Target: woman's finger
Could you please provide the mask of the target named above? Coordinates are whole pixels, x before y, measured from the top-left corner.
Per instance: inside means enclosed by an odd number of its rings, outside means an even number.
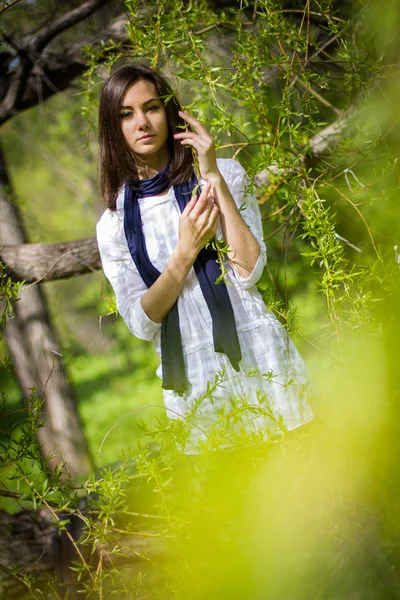
[[[206,142],[197,136],[196,137],[190,138],[188,137],[179,141],[183,145],[188,145],[193,147],[198,152],[204,152],[208,150],[208,145],[207,147]]]
[[[183,133],[174,134],[174,138],[179,141],[180,141],[182,145],[191,145],[195,148],[195,144],[202,148],[204,152],[208,152],[212,148],[213,144],[213,140],[203,138],[196,133],[190,132],[181,132]],[[195,142],[192,144],[190,142],[190,141]]]
[[[214,219],[218,217],[218,219],[220,215],[219,213],[219,209],[218,207],[214,202],[211,207],[211,218]]]
[[[199,201],[201,197],[203,201],[203,192],[199,195],[195,193],[194,193],[182,212],[182,215],[188,216],[193,210]],[[209,193],[209,189],[211,188],[211,184],[207,184],[208,187],[207,194]]]
[[[211,196],[210,197],[208,191],[207,194],[203,195],[203,192],[200,196],[194,208],[193,208],[191,212],[191,216],[193,219],[197,219],[200,215],[201,214],[206,211],[207,213],[207,209],[211,210],[213,202],[213,200]]]
[[[191,137],[200,139],[204,142],[207,143],[211,143],[212,139],[211,136],[206,138],[202,136],[197,132],[188,130],[189,131],[181,131],[174,134],[173,137],[176,139],[180,139],[187,137]]]
[[[208,218],[212,211],[214,206],[214,202],[212,197],[210,195],[207,199],[207,201],[203,206],[199,216],[205,216],[206,220],[208,220]]]
[[[218,207],[214,205],[211,210],[209,217],[209,223],[214,232],[216,231],[220,222],[220,213]]]
[[[209,202],[212,205],[214,201],[210,193],[211,191],[211,185],[209,181],[204,186],[199,196],[192,216],[195,218],[202,212]]]
[[[173,137],[176,139],[180,139],[188,137],[197,136],[198,136],[198,134],[194,132],[188,131],[183,131],[181,132],[175,133]]]
[[[191,200],[187,204],[183,211],[182,210],[182,215],[188,216],[193,210],[200,201],[200,208],[202,208],[202,205],[209,195],[211,188],[211,183],[207,182],[199,195],[195,193],[192,196]]]
[[[195,129],[196,131],[207,139],[212,140],[212,137],[205,126],[199,121],[189,113],[185,111],[179,111],[179,115]]]
[[[186,205],[183,211],[182,210],[182,215],[187,216],[189,215],[195,206],[197,202],[198,199],[196,194],[194,194],[191,199]]]

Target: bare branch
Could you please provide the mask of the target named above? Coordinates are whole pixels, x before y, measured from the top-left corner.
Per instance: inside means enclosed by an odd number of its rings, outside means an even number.
[[[30,283],[68,278],[100,269],[101,265],[97,244],[95,238],[85,238],[80,240],[55,244],[26,244],[15,246],[3,246],[0,250],[0,259],[7,267],[7,271],[14,280],[23,281]]]
[[[127,22],[126,16],[122,15],[111,24],[96,35],[84,38],[72,45],[64,52],[48,54],[35,64],[30,74],[23,94],[19,103],[15,108],[19,111],[24,110],[45,100],[70,86],[72,81],[83,73],[86,67],[86,60],[81,48],[87,45],[91,45],[95,47],[102,42],[107,43],[109,39],[117,43],[126,41],[128,37],[126,28]],[[9,118],[2,120],[0,115],[0,124]]]
[[[3,497],[15,499],[20,499],[24,497],[24,496],[22,493],[14,492],[6,490],[0,490],[0,496]]]
[[[14,0],[9,4],[3,5],[0,9],[0,14],[4,12],[8,9],[10,8],[21,1],[22,0]]]
[[[15,115],[17,111],[16,107],[21,97],[32,65],[31,61],[28,57],[22,58],[22,60],[13,77],[5,97],[0,107],[0,123],[5,121],[5,115],[8,115],[8,118]]]
[[[8,272],[14,280],[23,281],[30,283],[68,278],[100,269],[101,265],[97,244],[95,238],[86,238],[81,240],[54,244],[24,244],[16,246],[3,246],[0,250],[0,260],[7,265]],[[319,133],[310,138],[308,143],[300,156],[300,164],[308,156],[319,158],[332,149],[338,142],[342,133],[356,114],[356,107],[351,107],[344,115],[328,126]],[[255,182],[258,187],[270,186],[265,194],[258,199],[262,204],[286,179],[297,172],[298,166],[283,170],[277,165],[272,165],[255,176]]]
[[[0,125],[16,114],[20,109],[20,105],[27,87],[29,76],[36,61],[40,62],[40,53],[47,44],[55,37],[72,26],[85,19],[110,0],[88,0],[83,4],[77,8],[68,12],[42,28],[39,32],[28,38],[23,46],[19,50],[21,61],[16,70],[9,79],[4,98],[0,106]],[[83,44],[82,42],[79,47],[82,48]]]
[[[338,143],[343,132],[357,113],[357,109],[353,106],[348,109],[344,114],[320,132],[309,138],[307,145],[300,155],[300,163],[304,161],[308,155],[317,160],[329,151]],[[270,186],[273,193],[286,179],[297,172],[297,166],[292,168],[283,169],[276,165],[272,165],[257,174],[255,181],[256,185],[260,187]],[[270,194],[268,192],[266,197],[261,198],[260,204],[267,200]],[[299,165],[298,159],[295,165]]]
[[[320,132],[316,134],[309,139],[308,145],[310,149],[310,152],[313,158],[319,158],[334,146],[339,140],[341,134],[357,113],[356,107],[351,107],[341,116],[335,121]]]
[[[67,29],[84,20],[96,11],[102,6],[111,0],[88,0],[77,8],[72,10],[56,19],[48,25],[44,27],[31,38],[29,46],[37,52],[39,52],[53,39]]]

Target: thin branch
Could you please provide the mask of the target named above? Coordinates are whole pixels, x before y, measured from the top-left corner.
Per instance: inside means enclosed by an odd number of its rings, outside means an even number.
[[[21,1],[22,0],[14,0],[14,1],[7,5],[4,5],[3,3],[3,7],[0,8],[0,14],[4,12],[8,9],[10,8]]]
[[[88,574],[92,581],[94,581],[94,579],[88,564],[82,554],[78,545],[68,530],[65,530],[65,534],[75,549],[85,568]],[[53,508],[50,503],[43,498],[40,498],[43,503],[46,507],[51,513],[54,518],[57,522],[62,521],[59,515]],[[32,488],[32,484],[27,480],[26,481]]]
[[[282,9],[278,11],[274,11],[270,14],[278,13],[276,12],[283,13],[303,13],[306,11],[302,9]],[[308,14],[322,17],[326,16],[322,13],[321,13],[314,11],[310,11],[309,9]],[[346,23],[346,21],[345,20],[338,17],[332,16],[329,17],[332,19],[338,21],[342,23]]]
[[[327,100],[308,83],[305,82],[301,79],[297,77],[296,84],[303,88],[305,91],[310,93],[323,105],[329,108],[339,116],[343,116],[343,112]]]
[[[127,530],[123,530],[118,528],[110,528],[110,531],[126,535],[144,537],[153,537],[160,538],[160,537],[167,538],[171,538],[172,536],[171,535],[167,535],[162,532],[159,533],[141,532]]]
[[[31,38],[29,46],[37,52],[39,52],[53,39],[67,29],[86,19],[104,5],[108,3],[111,0],[87,0],[84,4],[64,14],[48,25],[44,27]]]
[[[321,187],[328,186],[336,192],[350,204],[357,212],[364,223],[371,241],[373,247],[378,257],[381,258],[378,251],[370,229],[366,220],[364,216],[356,204],[342,192],[339,189],[327,182],[323,182]]]
[[[216,23],[197,31],[194,31],[195,35],[201,35],[219,27],[222,24],[218,23]]]
[[[5,263],[11,276],[16,280],[28,283],[34,283],[38,281],[49,281],[59,279],[64,279],[100,269],[101,263],[95,238],[87,238],[70,242],[66,242],[58,244],[25,244],[18,246],[5,246],[0,249],[0,260]],[[340,136],[356,114],[356,107],[351,107],[345,114],[317,134],[311,137],[299,156],[295,166],[284,169],[280,169],[277,165],[273,165],[257,174],[255,178],[256,187],[264,187],[269,185],[273,188],[262,195],[258,202],[263,203],[290,177],[298,173],[299,167],[305,161],[307,156],[318,159],[331,149],[339,141]],[[242,147],[245,143],[229,144],[229,145]]]
[[[10,491],[4,490],[0,490],[0,496],[3,497],[15,499],[23,499],[24,494]]]
[[[16,114],[24,93],[27,87],[29,76],[36,60],[40,59],[40,53],[52,39],[67,29],[85,19],[110,0],[89,0],[79,7],[63,15],[44,27],[37,33],[28,37],[23,45],[19,47],[20,63],[12,77],[6,94],[0,106],[0,124]]]

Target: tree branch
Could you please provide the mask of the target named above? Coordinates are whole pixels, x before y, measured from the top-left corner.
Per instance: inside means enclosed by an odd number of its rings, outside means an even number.
[[[308,156],[317,159],[332,149],[339,141],[341,135],[348,125],[353,119],[357,113],[356,107],[352,106],[335,121],[321,131],[310,138],[305,148],[297,158],[300,158],[300,162],[304,162]],[[297,159],[296,166],[285,169],[280,168],[278,165],[272,165],[256,175],[255,180],[256,186],[261,187],[270,187],[270,191],[267,190],[267,194],[261,198],[260,203],[265,202],[276,189],[280,185],[289,177],[293,175],[297,172],[299,162]]]
[[[90,39],[82,40],[65,54],[70,57],[68,61],[59,54],[57,59],[57,55],[43,57],[39,54],[49,42],[62,32],[85,19],[110,0],[88,0],[81,6],[68,12],[42,28],[39,32],[29,37],[24,43],[19,45],[20,63],[12,75],[5,75],[0,82],[0,91],[4,89],[2,93],[3,99],[0,105],[0,126],[19,111],[38,102],[42,97],[36,79],[41,79],[46,70],[47,63],[61,62],[62,68],[67,74],[64,85],[57,86],[52,91],[50,86],[46,86],[45,90],[49,90],[45,97],[48,97],[57,91],[64,89],[70,84],[71,80],[84,70],[83,58],[81,54],[84,44],[90,43]],[[112,31],[106,30],[101,37],[106,38]],[[51,82],[51,72],[47,77]],[[25,100],[26,94],[31,101]],[[32,90],[36,90],[36,94],[32,94]],[[60,76],[62,71],[56,71]]]
[[[85,239],[54,244],[25,244],[17,246],[3,246],[0,250],[0,259],[7,267],[7,272],[14,280],[29,283],[34,283],[68,278],[101,269],[101,262],[95,237]],[[357,111],[355,107],[351,107],[344,115],[328,126],[319,133],[310,138],[308,143],[300,156],[302,162],[309,156],[318,159],[339,142],[340,136],[354,117]],[[258,200],[261,204],[266,201],[271,194],[291,176],[297,173],[297,167],[290,168],[283,170],[276,165],[272,165],[255,176],[256,186],[264,188],[268,185],[270,189]]]
[[[15,499],[19,499],[23,498],[24,495],[22,493],[14,492],[6,490],[0,490],[0,496],[3,497]]]
[[[96,46],[111,39],[115,42],[125,42],[128,38],[126,29],[127,21],[126,16],[122,15],[99,34],[85,38],[72,45],[64,52],[48,54],[35,64],[30,74],[22,97],[19,103],[15,108],[19,111],[29,108],[69,87],[74,79],[83,73],[88,64],[81,49],[87,45]],[[0,125],[2,120],[0,114]]]
[[[22,0],[14,0],[9,4],[4,4],[0,9],[0,14],[6,11],[6,10],[10,8],[21,1]]]
[[[87,18],[110,0],[88,0],[80,6],[64,14],[49,24],[45,26],[30,38],[29,46],[37,52],[39,52],[53,39],[67,29],[68,29]]]
[[[338,143],[341,134],[358,112],[355,106],[351,107],[335,121],[320,132],[310,138],[308,144],[310,154],[314,158],[319,158],[323,155],[335,145]]]
[[[30,283],[68,278],[100,269],[101,265],[96,238],[85,238],[80,240],[55,244],[26,244],[15,246],[3,246],[0,250],[0,259],[7,267],[8,274],[15,280]]]

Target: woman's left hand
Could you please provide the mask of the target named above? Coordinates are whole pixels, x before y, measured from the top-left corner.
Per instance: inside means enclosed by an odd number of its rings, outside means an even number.
[[[174,138],[180,141],[182,145],[191,145],[196,151],[198,156],[200,173],[201,177],[207,181],[212,181],[212,179],[219,176],[219,171],[217,166],[214,140],[204,125],[203,125],[195,118],[187,112],[179,111],[180,117],[186,121],[195,131],[184,131],[174,134]]]

